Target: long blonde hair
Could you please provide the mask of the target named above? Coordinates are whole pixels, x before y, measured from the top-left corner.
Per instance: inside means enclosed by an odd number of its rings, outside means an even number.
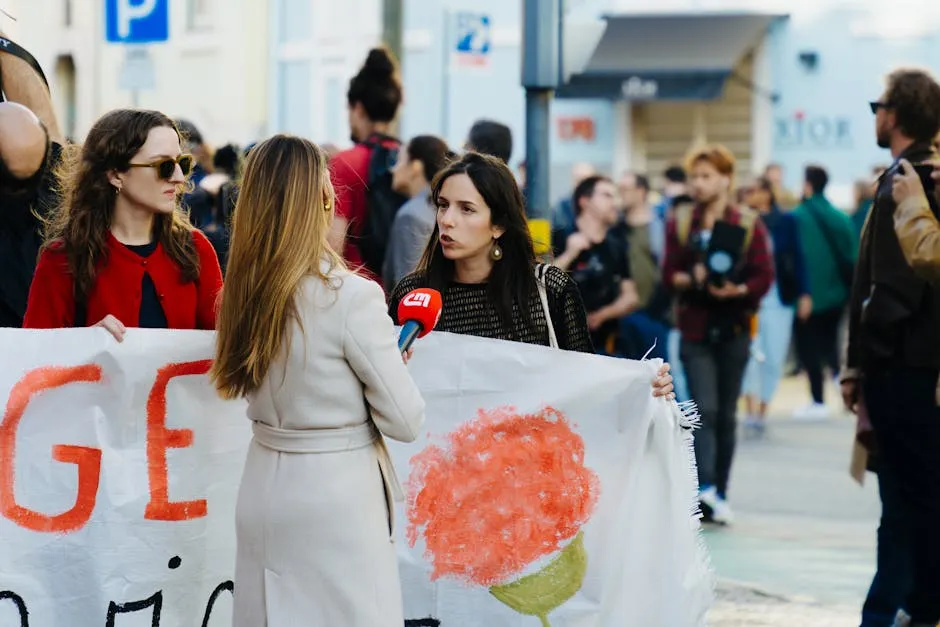
[[[276,135],[253,148],[248,156],[232,224],[230,248],[217,328],[216,358],[209,376],[222,398],[238,398],[258,389],[275,357],[284,347],[291,320],[300,322],[295,297],[301,282],[310,275],[329,283],[330,270],[343,267],[342,259],[328,246],[327,237],[332,218],[333,198],[325,153],[312,142],[292,136]]]

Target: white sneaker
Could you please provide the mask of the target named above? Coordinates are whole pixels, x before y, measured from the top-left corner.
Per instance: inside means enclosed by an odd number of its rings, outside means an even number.
[[[812,404],[794,411],[792,415],[793,419],[809,421],[819,421],[828,419],[830,416],[830,410],[825,404],[819,403],[812,403]]]
[[[727,501],[719,497],[716,506],[712,508],[713,510],[713,519],[716,523],[727,526],[733,524],[734,520],[734,514]]]
[[[704,490],[700,491],[699,498],[700,503],[708,507],[714,511],[719,505],[720,500],[718,496],[716,488],[712,486]]]

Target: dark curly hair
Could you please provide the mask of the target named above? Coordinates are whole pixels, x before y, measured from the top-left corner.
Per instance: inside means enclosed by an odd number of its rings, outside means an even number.
[[[116,195],[107,175],[110,170],[127,171],[132,158],[141,150],[153,128],[168,127],[180,132],[171,119],[158,111],[119,109],[106,114],[95,123],[82,146],[71,145],[63,148],[63,159],[55,171],[62,201],[44,221],[44,248],[61,248],[65,252],[73,282],[76,302],[85,302],[93,287],[99,262],[107,258],[108,236],[113,217]],[[182,210],[176,210],[170,215],[155,215],[154,234],[168,255],[179,266],[183,281],[194,282],[199,278],[199,260],[192,234],[193,228]]]
[[[913,69],[898,69],[887,76],[887,87],[884,98],[884,105],[894,111],[897,126],[904,135],[917,141],[933,141],[940,130],[940,86],[930,74],[925,71]]]
[[[351,79],[347,94],[347,100],[350,107],[360,102],[371,122],[391,122],[395,117],[403,97],[401,80],[399,74],[397,61],[389,50],[380,47],[371,49],[361,70]]]

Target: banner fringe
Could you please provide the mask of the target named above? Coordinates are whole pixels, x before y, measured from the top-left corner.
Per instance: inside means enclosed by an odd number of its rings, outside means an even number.
[[[701,418],[696,402],[691,401],[673,402],[673,411],[679,426],[686,449],[687,462],[691,480],[689,484],[692,488],[689,495],[691,521],[696,538],[697,565],[699,564],[708,583],[709,592],[713,600],[717,586],[717,580],[705,539],[702,523],[703,514],[699,498],[700,488],[698,478],[698,471],[694,448],[694,431],[701,426]]]

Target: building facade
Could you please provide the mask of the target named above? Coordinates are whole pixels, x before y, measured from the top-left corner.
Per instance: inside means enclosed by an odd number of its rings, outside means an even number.
[[[220,145],[231,141],[245,143],[260,138],[267,131],[268,103],[267,23],[268,17],[267,0],[169,0],[169,42],[136,47],[106,43],[104,0],[6,0],[6,10],[17,20],[4,22],[12,37],[35,56],[47,74],[63,132],[79,141],[100,115],[114,108],[137,106],[160,110],[175,118],[187,118],[195,123],[209,143]]]
[[[766,32],[779,14],[702,10],[701,2],[675,2],[655,16],[643,11],[647,3],[594,0],[572,0],[565,3],[564,34],[565,82],[553,101],[551,135],[552,197],[556,199],[570,190],[570,171],[573,164],[588,161],[601,171],[616,175],[629,168],[657,175],[670,163],[680,162],[692,145],[707,141],[725,142],[737,155],[743,172],[764,166],[770,156],[771,100],[759,86],[771,83],[766,53]],[[403,65],[405,96],[399,131],[403,138],[425,133],[439,134],[457,149],[463,146],[469,127],[478,119],[487,118],[506,123],[514,133],[513,167],[525,158],[525,93],[520,84],[522,65],[522,0],[404,0]],[[352,0],[341,4],[325,0],[276,0],[271,35],[272,116],[270,130],[297,132],[324,142],[348,145],[345,94],[349,78],[357,71],[369,47],[380,41],[381,0]]]
[[[885,88],[884,77],[891,71],[902,66],[927,68],[937,74],[940,69],[940,5],[926,4],[913,5],[903,2],[897,5],[845,3],[817,12],[809,19],[794,18],[771,29],[770,42],[773,87],[779,98],[773,114],[772,158],[783,165],[787,182],[792,189],[799,189],[803,168],[812,162],[828,168],[831,180],[829,194],[838,205],[848,208],[854,205],[853,182],[870,177],[873,166],[891,164],[890,153],[876,146],[874,120],[868,103],[879,98]]]

